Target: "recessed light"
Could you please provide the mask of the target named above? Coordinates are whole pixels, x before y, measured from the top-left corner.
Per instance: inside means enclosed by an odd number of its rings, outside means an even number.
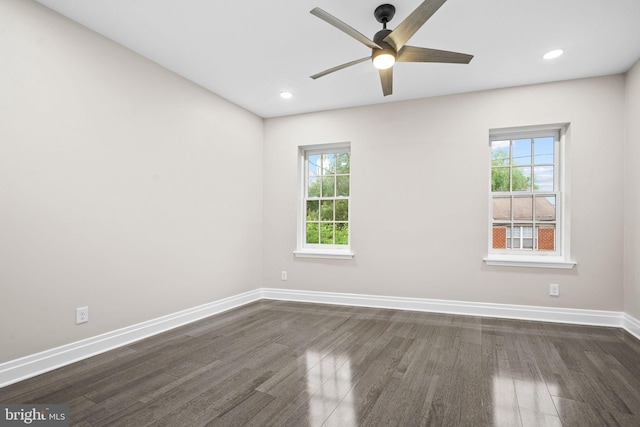
[[[543,57],[544,59],[549,60],[557,58],[561,56],[564,52],[562,49],[556,49],[546,53]]]
[[[293,96],[291,92],[285,91],[281,91],[280,93],[280,97],[284,99],[289,99]]]

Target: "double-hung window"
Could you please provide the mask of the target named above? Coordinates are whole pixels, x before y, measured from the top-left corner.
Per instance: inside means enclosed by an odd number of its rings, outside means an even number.
[[[489,255],[485,260],[488,264],[495,265],[537,266],[561,268],[571,268],[575,263],[568,261],[568,250],[564,246],[563,187],[563,175],[561,158],[563,134],[563,128],[553,128],[547,129],[533,128],[517,130],[496,132],[490,135],[491,160],[490,165],[491,177],[490,192]]]
[[[331,144],[330,145],[303,147],[300,152],[301,174],[301,204],[299,212],[298,248],[295,252],[296,256],[311,257],[342,258],[351,258],[353,254],[350,248],[350,191],[351,161],[350,144]]]

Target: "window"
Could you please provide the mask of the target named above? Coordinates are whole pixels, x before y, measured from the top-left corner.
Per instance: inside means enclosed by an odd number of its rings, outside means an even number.
[[[300,212],[299,217],[298,248],[295,252],[296,256],[339,258],[351,258],[353,255],[350,249],[350,193],[351,159],[350,146],[346,144],[334,144],[321,146],[305,147],[301,149],[301,171],[302,181],[301,186],[302,192]]]
[[[489,257],[484,260],[490,265],[519,265],[570,268],[576,263],[568,261],[568,250],[563,246],[562,177],[561,146],[563,138],[563,128],[546,129],[533,128],[517,130],[492,132],[490,136],[491,160]]]

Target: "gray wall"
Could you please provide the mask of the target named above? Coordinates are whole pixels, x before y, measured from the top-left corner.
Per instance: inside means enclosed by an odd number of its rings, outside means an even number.
[[[625,299],[624,312],[640,320],[640,226],[637,222],[640,218],[640,89],[640,61],[627,73],[626,82],[626,134],[625,157],[625,216],[624,229],[625,233],[624,282],[624,293]]]
[[[262,270],[262,119],[181,78],[30,0],[1,0],[0,9],[0,227],[0,363],[15,358],[261,287]],[[75,326],[75,307],[89,305],[90,323]]]
[[[618,311],[623,309],[623,198],[624,76],[612,76],[379,105],[265,120],[264,286],[308,290],[484,302]],[[489,128],[571,122],[567,150],[567,176],[570,213],[572,257],[579,265],[570,271],[526,268],[488,267],[482,261],[488,246]],[[297,145],[350,141],[352,146],[352,246],[356,255],[353,260],[312,260],[293,258],[296,243]],[[548,295],[549,283],[561,284],[561,297],[554,298]],[[280,270],[288,270],[288,282],[280,281]]]

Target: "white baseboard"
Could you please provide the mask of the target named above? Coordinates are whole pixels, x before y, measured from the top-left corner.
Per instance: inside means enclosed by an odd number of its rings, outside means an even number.
[[[0,364],[0,388],[87,358],[172,329],[243,305],[263,299],[406,310],[514,319],[615,327],[622,327],[640,340],[640,321],[622,312],[541,307],[428,299],[325,292],[302,291],[267,288],[260,288],[255,290],[168,315],[35,354]]]
[[[261,299],[261,289],[251,291],[230,297],[154,319],[72,343],[0,364],[0,388],[90,357],[172,329]]]
[[[304,302],[405,310],[500,318],[540,321],[575,324],[614,327],[623,327],[623,313],[619,312],[546,307],[470,302],[417,298],[339,293],[262,288],[262,297],[268,299]]]
[[[633,317],[623,312],[623,328],[628,332],[640,340],[640,320],[636,319]]]

